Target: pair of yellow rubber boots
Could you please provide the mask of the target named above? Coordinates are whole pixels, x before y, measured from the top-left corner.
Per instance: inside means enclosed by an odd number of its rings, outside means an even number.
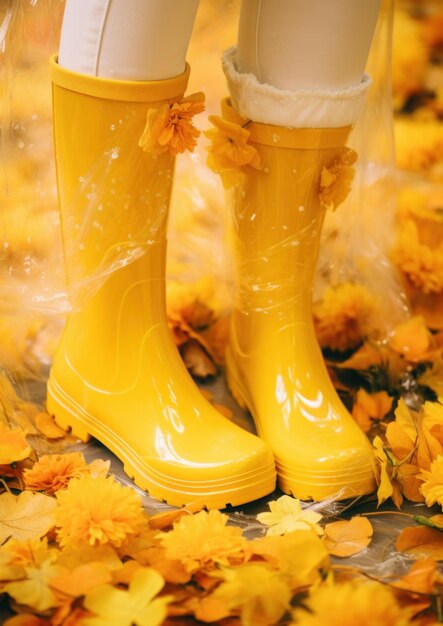
[[[240,167],[227,185],[232,202],[239,286],[227,359],[228,382],[235,397],[252,412],[260,439],[225,419],[204,398],[189,375],[172,340],[167,323],[165,301],[166,228],[174,164],[165,118],[186,91],[189,69],[176,78],[152,82],[115,81],[75,74],[52,61],[55,148],[68,287],[84,296],[77,309],[70,313],[49,377],[47,407],[58,423],[84,441],[93,435],[123,460],[125,472],[152,495],[177,506],[202,498],[209,508],[234,506],[262,497],[275,490],[276,467],[281,489],[299,498],[317,500],[337,493],[341,499],[371,492],[374,486],[370,446],[337,397],[324,366],[311,320],[311,292],[324,211],[318,199],[319,178],[323,167],[332,161],[345,143],[349,129],[300,130],[250,123],[250,142],[262,164],[262,168]],[[223,116],[232,124],[244,123],[226,101]],[[188,127],[175,127],[179,140],[186,144]]]

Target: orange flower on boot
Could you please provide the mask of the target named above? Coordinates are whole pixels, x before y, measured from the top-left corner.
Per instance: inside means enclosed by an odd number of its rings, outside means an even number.
[[[173,156],[188,150],[192,152],[195,148],[200,131],[196,129],[192,122],[193,116],[205,110],[204,93],[198,92],[171,104],[166,103],[158,108],[153,108],[148,110],[146,126],[137,144],[146,152],[150,152],[155,155],[161,154],[168,151]]]
[[[210,116],[209,120],[216,127],[204,132],[205,136],[210,139],[211,143],[209,148],[208,165],[214,172],[219,173],[227,169],[245,166],[249,166],[259,171],[262,168],[260,156],[254,147],[248,144],[250,133],[247,129],[237,124],[228,121],[218,116]]]
[[[350,191],[355,174],[354,165],[357,160],[357,154],[353,149],[345,147],[341,149],[339,156],[335,158],[329,167],[324,167],[321,173],[319,197],[321,205],[325,208],[334,210],[345,201]]]

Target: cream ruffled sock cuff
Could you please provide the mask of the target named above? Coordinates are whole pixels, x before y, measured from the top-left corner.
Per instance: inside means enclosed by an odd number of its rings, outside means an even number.
[[[323,89],[302,89],[294,91],[278,89],[268,84],[260,83],[253,74],[243,74],[238,71],[236,65],[236,47],[231,47],[223,53],[222,62],[223,70],[227,79],[232,104],[239,114],[246,119],[258,122],[294,128],[333,128],[354,125],[363,107],[367,91],[371,83],[371,79],[366,74],[359,83],[350,87],[336,90]]]

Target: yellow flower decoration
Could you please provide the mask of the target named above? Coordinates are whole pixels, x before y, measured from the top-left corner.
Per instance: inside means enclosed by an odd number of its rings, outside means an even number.
[[[431,464],[429,471],[425,470],[422,470],[421,475],[421,479],[425,481],[421,487],[421,491],[426,500],[426,505],[430,507],[436,503],[443,507],[443,456],[439,455]]]
[[[268,503],[271,512],[260,513],[257,516],[258,521],[269,527],[267,531],[267,535],[281,535],[298,530],[315,530],[319,535],[323,534],[323,529],[317,524],[323,517],[314,511],[307,509],[303,509],[299,500],[285,494],[277,500]]]
[[[259,171],[262,166],[260,156],[256,149],[248,143],[250,136],[250,132],[245,128],[237,124],[228,121],[218,116],[210,116],[209,119],[215,127],[203,133],[209,138],[211,143],[208,149],[208,165],[215,173],[220,173],[228,169],[236,168],[248,166]]]
[[[333,161],[329,167],[323,167],[321,174],[320,183],[319,197],[321,205],[325,208],[334,210],[348,197],[355,174],[354,165],[357,159],[357,154],[352,148],[344,147]]]
[[[130,536],[137,533],[146,521],[143,511],[140,497],[132,488],[122,486],[112,477],[97,477],[86,476],[69,481],[68,489],[57,492],[56,496],[60,506],[55,513],[55,519],[58,539],[61,546],[65,546],[71,543],[99,545],[108,543],[113,546],[118,547]]]
[[[204,111],[204,94],[200,92],[191,95],[177,102],[163,104],[158,108],[152,108],[148,110],[146,126],[139,140],[139,145],[144,151],[157,155],[167,152],[174,156],[187,150],[193,152],[201,132],[196,129],[192,122],[193,116]]]
[[[247,542],[243,536],[240,528],[226,526],[228,517],[215,509],[208,512],[202,511],[195,515],[183,517],[174,526],[172,531],[159,535],[159,539],[166,551],[166,558],[173,560],[178,560],[184,565],[188,572],[193,572],[199,569],[211,569],[216,564],[227,565],[243,561]]]
[[[304,606],[295,610],[293,626],[386,626],[408,626],[411,622],[408,607],[403,608],[398,604],[394,595],[388,588],[379,583],[372,582],[366,583],[352,581],[339,584],[325,585],[317,589],[312,596],[303,602]]]
[[[344,283],[336,287],[328,287],[324,294],[323,299],[315,304],[313,309],[315,328],[318,340],[322,348],[327,348],[338,351],[345,351],[357,347],[365,338],[371,329],[377,308],[373,297],[369,291],[362,286],[349,283]]]
[[[433,249],[427,245],[420,242],[418,228],[412,219],[408,219],[401,225],[397,245],[393,253],[394,261],[399,269],[403,272],[412,285],[426,294],[435,293],[441,293],[443,290],[443,245]]]

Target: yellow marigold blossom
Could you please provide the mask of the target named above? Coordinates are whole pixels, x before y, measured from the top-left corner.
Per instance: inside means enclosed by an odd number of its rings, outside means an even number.
[[[313,311],[315,327],[318,340],[322,348],[328,348],[333,350],[344,351],[357,347],[365,338],[369,331],[372,317],[376,310],[375,302],[369,291],[362,286],[349,283],[345,283],[337,287],[329,287],[325,292],[322,300],[314,305]]]
[[[443,245],[433,249],[427,245],[420,242],[418,227],[412,219],[408,219],[401,224],[398,237],[397,244],[393,252],[393,259],[398,268],[402,271],[413,286],[420,290],[425,294],[436,293],[441,293],[443,290]]]
[[[17,429],[12,430],[0,422],[0,465],[8,465],[14,462],[20,461],[26,458],[31,454],[32,450],[27,441],[25,436],[25,432]]]
[[[355,174],[354,165],[357,159],[357,154],[353,149],[345,147],[341,149],[340,153],[334,160],[331,165],[322,169],[320,181],[319,199],[323,207],[334,210],[346,199],[350,191]]]
[[[443,165],[443,123],[438,121],[422,121],[403,119],[399,118],[395,122],[394,128],[395,132],[396,154],[397,163],[400,168],[410,171],[422,173],[433,178],[441,180],[443,175],[442,171]]]
[[[61,546],[65,546],[72,542],[99,545],[108,543],[116,547],[120,546],[128,536],[135,534],[139,531],[146,520],[144,516],[140,497],[132,488],[122,486],[111,477],[100,477],[94,478],[87,476],[71,480],[66,490],[57,492],[56,496],[60,507],[55,512],[58,539]]]
[[[241,562],[244,558],[244,553],[247,543],[240,528],[227,526],[228,517],[215,509],[208,512],[202,511],[192,516],[182,517],[174,526],[172,531],[158,535],[159,539],[166,551],[166,555],[168,559],[180,561],[190,573],[202,568],[211,569],[215,564],[226,565]]]
[[[192,123],[192,118],[205,109],[203,93],[199,92],[191,95],[177,102],[163,104],[158,108],[152,108],[148,110],[146,126],[139,140],[139,146],[145,151],[157,155],[168,151],[173,156],[186,150],[193,151],[200,133]]]
[[[211,143],[208,149],[208,165],[215,172],[220,173],[227,169],[249,166],[256,170],[260,170],[262,166],[260,156],[255,148],[248,143],[250,136],[250,132],[245,128],[235,123],[226,120],[218,116],[210,116],[209,119],[215,127],[203,133],[209,138]]]
[[[224,569],[223,574],[224,581],[213,594],[214,599],[224,602],[229,610],[240,614],[242,626],[266,626],[277,623],[290,606],[291,592],[286,582],[282,576],[269,569],[266,565],[254,563],[231,569]]]
[[[301,501],[288,495],[284,495],[276,500],[268,503],[271,512],[258,513],[257,517],[258,521],[269,527],[267,531],[267,535],[282,535],[286,533],[298,530],[315,530],[319,535],[323,534],[323,529],[317,524],[323,516],[310,509],[302,509]]]
[[[400,607],[393,594],[387,587],[375,582],[364,583],[360,581],[353,581],[340,584],[319,587],[304,603],[306,608],[297,608],[293,614],[294,619],[293,626],[384,626],[408,626],[410,622],[410,613],[407,608]]]
[[[429,507],[436,503],[443,507],[443,456],[439,455],[431,464],[429,471],[423,469],[420,477],[424,482],[421,487],[421,491],[426,500],[426,505]]]
[[[69,481],[73,478],[78,478],[87,473],[89,473],[89,469],[82,454],[77,452],[70,453],[47,455],[43,455],[39,460],[31,469],[25,470],[23,477],[27,488],[36,491],[44,491],[48,494],[53,494],[57,491],[66,487]]]

